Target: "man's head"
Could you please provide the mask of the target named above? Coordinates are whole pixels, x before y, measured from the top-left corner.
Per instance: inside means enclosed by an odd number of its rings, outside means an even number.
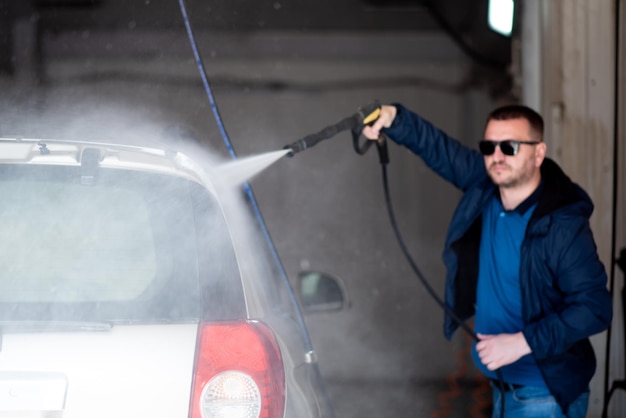
[[[479,146],[483,154],[487,170],[493,182],[501,188],[512,188],[538,184],[540,180],[540,167],[546,154],[546,146],[543,140],[543,132],[544,126],[542,117],[535,111],[523,105],[507,105],[496,109],[489,114],[485,128],[484,139]]]

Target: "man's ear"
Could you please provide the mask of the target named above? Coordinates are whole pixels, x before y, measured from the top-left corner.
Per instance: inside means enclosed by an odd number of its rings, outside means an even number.
[[[535,146],[535,163],[536,167],[540,167],[544,160],[546,155],[547,147],[546,143],[542,141],[543,142],[541,142]]]

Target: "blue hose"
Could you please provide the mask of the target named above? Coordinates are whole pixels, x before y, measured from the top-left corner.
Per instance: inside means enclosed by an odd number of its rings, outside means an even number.
[[[287,288],[290,299],[295,308],[294,311],[301,329],[307,351],[313,351],[313,347],[301,312],[298,305],[296,297],[269,233],[251,188],[246,181],[244,187],[245,191],[251,202],[256,217],[276,263],[279,268],[282,278]],[[237,156],[225,129],[209,84],[208,78],[200,55],[197,46],[189,20],[184,0],[179,0],[179,4],[189,39],[205,90],[207,95],[217,124],[227,149],[232,159],[237,159]]]

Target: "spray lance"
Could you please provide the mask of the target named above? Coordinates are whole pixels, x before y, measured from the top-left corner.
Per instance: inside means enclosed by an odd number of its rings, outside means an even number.
[[[386,141],[383,135],[378,141],[369,140],[362,136],[362,131],[365,126],[373,124],[377,120],[380,115],[381,109],[381,105],[379,101],[374,102],[360,107],[356,113],[351,116],[345,118],[335,124],[328,126],[317,133],[306,136],[291,144],[287,145],[283,148],[290,150],[287,156],[292,158],[295,153],[303,151],[315,145],[321,141],[332,137],[341,132],[349,129],[352,134],[354,150],[360,155],[364,155],[369,149],[373,143],[376,143],[381,164],[385,165],[389,162]]]
[[[479,340],[475,332],[438,296],[413,259],[398,228],[391,201],[388,183],[386,166],[389,162],[386,137],[383,133],[378,140],[370,140],[362,136],[363,127],[374,123],[381,114],[381,104],[377,100],[372,103],[360,107],[356,113],[351,116],[347,117],[335,124],[329,126],[314,134],[309,135],[283,148],[289,150],[288,157],[312,147],[321,141],[330,138],[343,131],[350,129],[352,134],[354,150],[360,155],[364,155],[374,142],[376,144],[379,154],[379,159],[382,167],[383,183],[386,205],[392,228],[403,253],[414,272],[424,287],[435,301],[459,326],[475,340]],[[499,382],[500,390],[504,393],[504,385],[501,371],[499,368],[496,372]],[[505,399],[502,395],[500,409],[500,416],[504,417]]]

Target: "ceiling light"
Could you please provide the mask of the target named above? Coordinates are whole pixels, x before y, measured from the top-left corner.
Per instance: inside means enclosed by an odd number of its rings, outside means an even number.
[[[490,28],[496,32],[506,36],[510,36],[512,32],[514,16],[514,0],[489,0],[488,15],[488,23]]]

